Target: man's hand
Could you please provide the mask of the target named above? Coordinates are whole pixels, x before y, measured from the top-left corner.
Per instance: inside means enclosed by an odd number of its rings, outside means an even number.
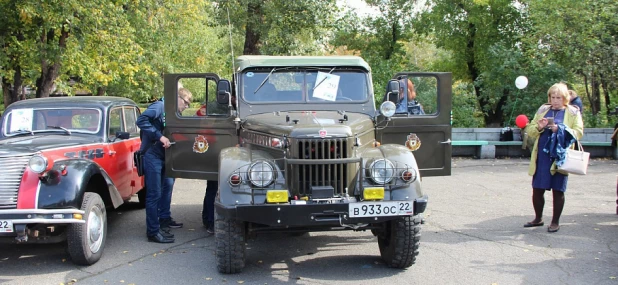
[[[171,142],[170,141],[167,137],[163,136],[161,136],[160,141],[162,144],[164,148],[169,148],[171,146]]]

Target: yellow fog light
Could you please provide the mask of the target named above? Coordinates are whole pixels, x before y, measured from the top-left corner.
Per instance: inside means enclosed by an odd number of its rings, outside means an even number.
[[[270,203],[284,203],[288,202],[288,191],[286,190],[268,190],[267,193],[267,202]]]
[[[383,200],[384,198],[384,187],[366,187],[363,192],[363,196],[365,200]]]
[[[73,218],[76,219],[81,220],[83,219],[83,215],[81,214],[79,214],[75,213],[74,215],[73,213]]]

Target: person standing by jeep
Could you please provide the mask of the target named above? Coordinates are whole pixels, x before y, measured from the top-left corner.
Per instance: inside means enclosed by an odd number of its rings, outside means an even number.
[[[184,224],[176,222],[172,219],[170,209],[174,178],[165,176],[165,149],[171,146],[170,140],[162,134],[165,126],[164,101],[160,100],[150,105],[138,118],[136,122],[138,126],[143,132],[142,142],[140,150],[144,152],[144,173],[147,192],[146,197],[146,220],[148,241],[160,243],[174,243],[174,235],[165,230],[167,228],[180,228]],[[177,100],[178,112],[184,111],[189,105],[192,98],[192,93],[187,89],[181,87],[178,92]]]
[[[534,118],[526,127],[526,131],[531,138],[536,139],[531,154],[531,160],[529,168],[529,175],[533,176],[532,183],[533,192],[532,199],[535,216],[533,220],[525,224],[524,227],[535,227],[544,225],[543,219],[544,197],[545,191],[552,191],[553,199],[553,217],[547,232],[557,232],[560,228],[559,221],[565,202],[565,194],[568,180],[568,176],[557,172],[556,163],[565,158],[562,154],[570,146],[573,141],[581,139],[583,135],[583,123],[581,114],[578,108],[569,104],[569,93],[566,84],[558,83],[550,87],[547,94],[548,102],[539,108]]]

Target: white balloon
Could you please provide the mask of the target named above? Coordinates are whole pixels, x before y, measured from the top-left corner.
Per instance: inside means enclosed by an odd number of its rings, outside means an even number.
[[[518,76],[515,81],[515,84],[518,89],[523,89],[528,85],[528,81],[527,77],[522,75],[523,76]]]

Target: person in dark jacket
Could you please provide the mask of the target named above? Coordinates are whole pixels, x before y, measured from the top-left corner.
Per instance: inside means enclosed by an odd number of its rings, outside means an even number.
[[[583,114],[583,103],[581,99],[578,95],[574,90],[568,90],[570,99],[569,105],[577,106],[582,114]]]
[[[165,124],[164,101],[160,100],[150,105],[138,118],[136,122],[143,133],[142,138],[142,142],[140,150],[144,152],[144,172],[146,188],[146,220],[148,241],[162,243],[170,243],[174,242],[174,235],[169,232],[169,228],[180,228],[184,224],[176,222],[172,219],[170,210],[172,193],[174,179],[165,175],[165,149],[170,147],[171,143],[169,139],[163,135]],[[177,109],[180,114],[188,107],[191,101],[192,95],[190,91],[184,88],[178,89]]]

